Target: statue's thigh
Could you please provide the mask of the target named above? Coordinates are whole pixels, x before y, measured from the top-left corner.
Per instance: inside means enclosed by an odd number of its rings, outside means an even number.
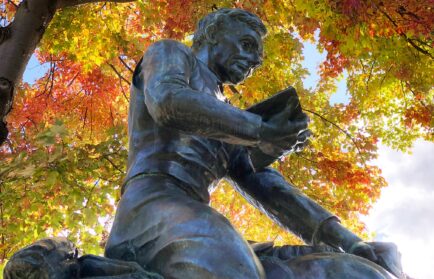
[[[165,179],[160,180],[153,178],[136,182],[128,187],[120,202],[113,227],[106,248],[106,257],[139,262],[141,266],[161,274],[166,278],[204,278],[250,278],[248,279],[263,278],[262,267],[248,244],[232,226],[226,218],[206,204],[197,201],[191,198],[169,180]],[[147,186],[136,185],[140,183]]]

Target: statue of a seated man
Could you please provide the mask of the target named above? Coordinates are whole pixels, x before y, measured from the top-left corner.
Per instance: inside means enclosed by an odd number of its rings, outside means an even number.
[[[165,278],[196,279],[218,278],[222,279],[293,278],[391,278],[385,270],[373,263],[381,264],[396,274],[395,270],[380,260],[378,246],[365,242],[340,224],[338,218],[314,202],[291,185],[276,171],[267,166],[288,151],[302,149],[310,135],[307,116],[302,112],[294,90],[290,88],[280,93],[281,103],[274,103],[282,108],[273,112],[272,100],[249,110],[241,110],[223,101],[223,84],[236,84],[242,82],[261,64],[263,56],[263,38],[267,32],[265,26],[256,15],[237,9],[220,9],[204,17],[199,23],[191,48],[172,40],[163,40],[150,46],[135,70],[131,91],[129,115],[129,148],[128,171],[112,229],[105,250],[105,257],[113,259],[138,263],[141,268],[160,274]],[[297,234],[308,244],[323,244],[348,253],[316,253],[308,247],[292,250],[257,246],[252,248],[234,228],[226,218],[209,206],[209,193],[222,177],[230,180],[236,189],[253,204],[285,228]],[[281,259],[280,263],[264,258],[259,260],[257,254]]]
[[[166,278],[265,278],[263,268],[249,245],[225,218],[209,206],[209,192],[221,178],[229,179],[240,193],[279,224],[300,236],[308,243],[323,243],[363,257],[372,261],[378,261],[374,249],[340,224],[337,218],[294,188],[276,171],[267,166],[289,149],[301,149],[311,133],[307,129],[308,119],[299,107],[298,100],[290,100],[282,110],[264,120],[260,115],[241,110],[223,101],[223,84],[236,84],[242,82],[261,64],[263,56],[263,39],[267,31],[260,19],[255,15],[239,9],[220,9],[208,15],[201,20],[194,35],[192,48],[171,40],[163,40],[149,47],[134,73],[129,112],[129,148],[128,173],[114,223],[106,248],[106,257],[137,262],[141,265],[161,274]]]

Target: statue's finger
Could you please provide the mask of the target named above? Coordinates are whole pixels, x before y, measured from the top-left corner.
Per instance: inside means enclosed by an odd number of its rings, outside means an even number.
[[[307,139],[313,135],[314,134],[310,131],[312,130],[307,129],[307,130],[300,131],[297,136],[297,141],[303,142],[307,140]]]
[[[308,124],[306,121],[300,120],[295,120],[293,121],[289,121],[289,133],[291,134],[295,134],[297,135],[301,132],[299,131],[303,131],[307,130]]]
[[[296,152],[300,152],[311,142],[308,139],[303,142],[300,142],[295,145],[293,149],[295,153]]]

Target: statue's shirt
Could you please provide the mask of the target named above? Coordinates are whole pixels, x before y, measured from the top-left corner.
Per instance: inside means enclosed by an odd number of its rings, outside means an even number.
[[[136,70],[131,91],[129,115],[129,147],[128,168],[126,181],[140,174],[158,173],[171,176],[179,180],[186,191],[205,202],[209,202],[209,195],[208,188],[225,175],[228,167],[231,145],[220,140],[231,141],[231,136],[235,137],[233,142],[242,141],[254,143],[257,139],[260,122],[260,117],[236,109],[222,101],[221,83],[216,75],[203,63],[195,57],[190,48],[176,41],[164,40],[149,47]]]

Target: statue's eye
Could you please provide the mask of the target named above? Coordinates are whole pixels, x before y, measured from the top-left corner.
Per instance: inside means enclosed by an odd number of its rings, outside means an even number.
[[[242,46],[244,50],[250,51],[252,50],[254,46],[253,43],[248,40],[243,40],[241,43]]]

